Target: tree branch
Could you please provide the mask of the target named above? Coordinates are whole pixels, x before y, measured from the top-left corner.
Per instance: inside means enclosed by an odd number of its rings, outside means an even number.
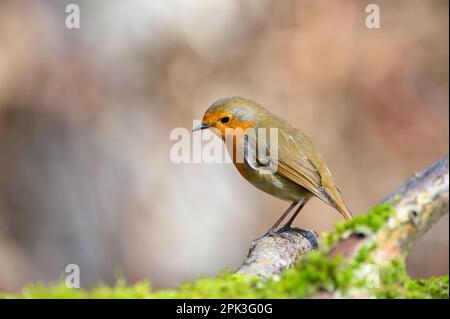
[[[399,198],[392,206],[396,211],[396,215],[390,219],[379,231],[376,239],[377,247],[373,253],[374,258],[377,262],[384,263],[399,257],[406,257],[409,253],[416,239],[420,238],[427,230],[443,216],[449,212],[449,158],[446,156],[410,179],[407,183],[387,199],[387,201]]]
[[[292,266],[298,258],[310,251],[318,248],[318,235],[314,231],[297,228],[290,228],[292,229],[277,233],[273,236],[265,236],[252,242],[247,258],[237,271],[237,272],[248,275],[257,275],[263,277],[267,277],[279,274],[283,269]]]

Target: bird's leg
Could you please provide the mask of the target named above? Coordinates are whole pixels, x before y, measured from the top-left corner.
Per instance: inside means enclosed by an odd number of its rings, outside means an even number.
[[[274,225],[270,227],[270,229],[261,237],[269,236],[273,236],[273,235],[275,232],[275,230],[278,226],[286,217],[291,211],[298,203],[298,201],[294,201],[282,215],[275,223]]]
[[[307,200],[308,199],[304,199],[300,204],[297,209],[288,221],[284,226],[280,228],[279,232],[283,232],[284,231],[289,230],[292,223],[294,221],[298,214],[304,206],[306,204]]]

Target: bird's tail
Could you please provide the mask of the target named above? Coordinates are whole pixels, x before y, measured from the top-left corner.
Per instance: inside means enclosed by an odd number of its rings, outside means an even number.
[[[343,216],[347,221],[350,221],[353,217],[351,213],[347,208],[342,198],[340,191],[339,191],[336,186],[333,190],[334,195],[333,198],[334,205],[333,205]]]
[[[353,217],[351,213],[346,207],[345,205],[341,205],[343,206],[338,206],[336,207],[339,211],[344,217],[347,221],[350,221]]]

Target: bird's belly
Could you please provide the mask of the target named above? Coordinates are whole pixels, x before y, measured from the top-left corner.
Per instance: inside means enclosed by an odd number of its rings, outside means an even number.
[[[280,199],[288,201],[297,201],[308,198],[312,195],[309,191],[285,177],[276,173],[271,174],[267,173],[260,173],[260,171],[254,169],[245,163],[235,163],[235,165],[241,175],[253,185],[259,189]]]

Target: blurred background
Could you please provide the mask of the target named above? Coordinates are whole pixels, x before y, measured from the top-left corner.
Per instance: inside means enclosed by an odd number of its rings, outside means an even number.
[[[416,172],[448,153],[449,113],[449,31],[448,1],[375,1],[380,6],[381,26],[378,30],[365,27],[367,1],[237,1],[231,0],[109,1],[1,0],[0,5],[0,291],[14,292],[31,282],[54,282],[63,277],[67,263],[80,265],[82,287],[90,287],[100,282],[113,284],[119,271],[130,283],[147,278],[156,287],[174,287],[181,282],[239,267],[252,240],[263,234],[289,205],[259,191],[244,180],[231,164],[175,164],[170,161],[170,132],[177,127],[192,128],[192,119],[199,120],[208,106],[218,98],[237,95],[254,99],[308,134],[324,155],[350,209],[355,213],[364,213]],[[408,270],[414,278],[448,273],[448,214],[417,243],[408,261]],[[340,215],[317,199],[312,199],[296,221],[296,225],[321,231],[331,230]],[[71,2],[80,7],[80,29],[66,29],[66,6]]]

